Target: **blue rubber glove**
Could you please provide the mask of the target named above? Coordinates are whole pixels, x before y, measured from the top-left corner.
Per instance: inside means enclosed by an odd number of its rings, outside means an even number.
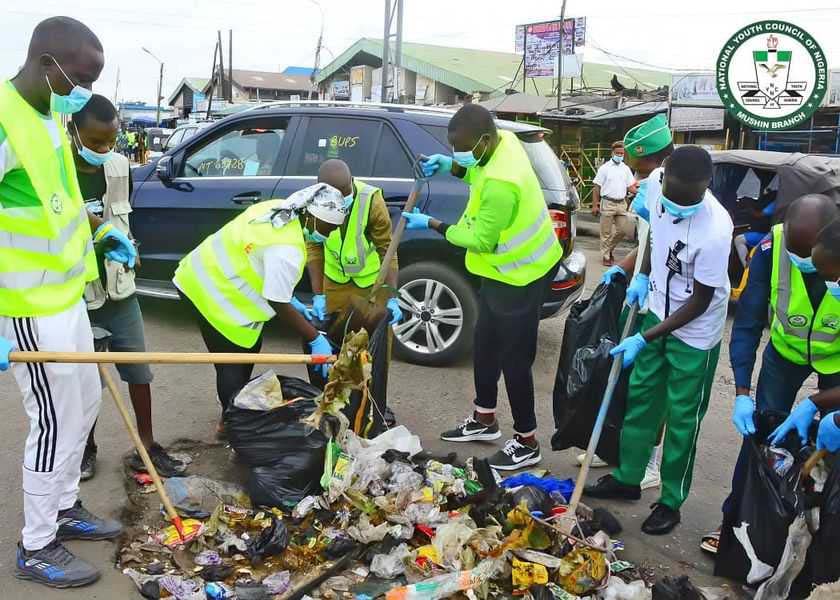
[[[737,395],[735,401],[732,416],[732,421],[735,427],[742,436],[747,436],[755,434],[756,430],[753,417],[755,409],[754,401],[749,395]]]
[[[815,417],[819,410],[810,398],[806,398],[796,406],[782,424],[775,429],[768,439],[771,445],[777,445],[782,442],[788,433],[795,428],[799,435],[800,439],[803,444],[807,443],[808,430]]]
[[[601,279],[601,283],[605,284],[609,284],[612,280],[615,275],[619,274],[626,277],[626,273],[623,268],[617,265],[613,265],[604,272]]]
[[[317,294],[313,296],[313,300],[312,311],[314,315],[318,320],[323,321],[326,319],[326,300],[325,295],[321,294]]]
[[[633,277],[627,290],[625,300],[628,305],[631,306],[636,302],[640,308],[643,307],[648,295],[649,287],[649,277],[642,273],[638,273]]]
[[[309,342],[310,349],[313,355],[319,355],[330,356],[333,352],[331,344],[323,334],[319,334],[317,338]],[[320,371],[321,375],[325,378],[327,377],[332,364],[325,363],[320,365],[315,366],[316,370]]]
[[[10,365],[9,354],[13,349],[13,345],[10,341],[3,337],[0,337],[0,371],[6,371]]]
[[[402,216],[406,219],[406,228],[409,230],[413,230],[428,229],[431,217],[420,212],[418,208],[414,208],[411,213],[406,212],[402,212]]]
[[[293,296],[290,303],[295,310],[304,317],[307,321],[311,321],[313,317],[312,311],[305,306],[300,300]]]
[[[391,318],[389,322],[390,325],[395,325],[399,323],[403,318],[403,314],[400,308],[398,298],[392,298],[388,300],[386,306],[391,314]]]
[[[125,264],[130,268],[134,268],[137,255],[136,248],[127,235],[118,229],[112,223],[106,222],[98,227],[94,233],[93,238],[94,243],[100,243],[108,240],[112,240],[116,242],[116,247],[110,249],[105,251],[105,255],[108,259]]]
[[[835,411],[823,417],[818,430],[817,441],[817,450],[824,449],[832,453],[837,452],[840,447],[840,427],[837,426],[835,417],[840,415],[840,411]]]
[[[430,177],[439,174],[451,174],[453,159],[449,156],[441,154],[433,154],[420,163],[421,169],[425,177]]]
[[[623,368],[626,368],[632,364],[636,357],[647,344],[641,333],[638,333],[625,339],[610,351],[610,356],[615,356],[622,352]]]

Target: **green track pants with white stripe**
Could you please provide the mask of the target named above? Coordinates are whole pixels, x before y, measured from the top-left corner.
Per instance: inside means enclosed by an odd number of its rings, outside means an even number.
[[[659,442],[658,437],[662,424],[666,426],[661,469],[661,494],[659,502],[677,510],[686,499],[690,489],[700,424],[707,410],[720,350],[720,344],[709,350],[699,350],[688,345],[671,334],[648,344],[636,358],[630,380],[626,411],[620,440],[620,467],[612,474],[619,482],[637,486],[643,478],[652,449]],[[642,319],[640,331],[645,331],[658,323],[659,319],[651,312]]]

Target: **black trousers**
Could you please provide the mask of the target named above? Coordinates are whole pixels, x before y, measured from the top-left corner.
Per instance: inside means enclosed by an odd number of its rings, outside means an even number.
[[[495,412],[497,403],[498,381],[503,373],[514,423],[514,431],[521,435],[532,435],[537,429],[534,399],[534,386],[531,368],[536,356],[540,310],[559,267],[559,262],[543,277],[523,287],[514,286],[483,278],[479,294],[479,313],[474,336],[474,381],[476,393],[476,411],[481,412]]]
[[[254,366],[253,364],[214,364],[216,375],[216,384],[218,397],[223,411],[226,409],[240,389],[251,379]],[[262,345],[262,334],[252,348],[244,348],[230,341],[213,327],[204,317],[191,301],[178,290],[182,300],[192,313],[199,326],[202,337],[209,352],[240,353],[259,353]]]

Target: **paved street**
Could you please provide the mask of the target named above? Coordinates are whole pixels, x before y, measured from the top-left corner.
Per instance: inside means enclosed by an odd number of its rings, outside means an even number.
[[[683,524],[665,538],[653,538],[640,534],[639,527],[656,497],[656,491],[647,491],[639,503],[610,505],[626,529],[619,537],[626,543],[625,558],[657,569],[662,574],[689,574],[697,583],[721,585],[711,577],[712,561],[701,554],[697,544],[701,534],[718,524],[719,506],[728,489],[731,466],[738,449],[739,439],[729,420],[733,391],[726,339],[722,353],[711,404],[700,436],[692,494],[683,509]],[[391,401],[398,418],[421,437],[427,450],[452,449],[436,439],[438,432],[461,420],[470,408],[472,388],[471,364],[467,361],[442,371],[397,362],[391,369]],[[165,444],[182,437],[211,441],[218,414],[212,367],[155,367],[154,408],[157,438]],[[20,482],[20,461],[26,425],[17,390],[9,374],[0,376],[0,491],[5,499],[5,517],[0,523],[0,574],[12,578],[14,548],[22,521]],[[99,473],[93,481],[83,485],[83,499],[93,511],[117,516],[125,499],[120,458],[130,445],[110,398],[106,396],[98,429]],[[543,322],[540,331],[540,350],[535,369],[540,435],[546,466],[559,476],[575,476],[574,451],[551,453],[548,442],[553,430],[551,395],[563,329],[562,317]],[[105,576],[96,586],[76,591],[51,591],[34,585],[8,581],[2,585],[4,599],[43,598],[113,599],[134,597],[130,581],[113,568],[114,546],[108,543],[74,542],[69,547],[101,567]],[[151,350],[200,351],[204,348],[197,330],[177,304],[159,301],[143,301],[147,337]],[[592,290],[602,269],[597,258],[596,239],[580,237],[577,244],[585,249],[590,261],[587,289]],[[265,351],[298,352],[296,340],[269,334]],[[503,397],[500,417],[504,433],[510,433],[511,421]],[[455,447],[464,456],[491,451],[476,444],[472,447]],[[283,372],[304,376],[304,368],[291,368]]]

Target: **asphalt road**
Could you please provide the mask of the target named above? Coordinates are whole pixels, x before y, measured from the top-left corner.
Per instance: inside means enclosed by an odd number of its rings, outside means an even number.
[[[634,503],[606,503],[626,528],[619,537],[626,543],[623,558],[654,568],[663,575],[689,574],[700,585],[719,585],[726,583],[711,576],[714,563],[697,548],[701,534],[718,525],[720,504],[728,491],[732,465],[741,442],[729,419],[734,390],[728,355],[728,325],[710,405],[700,436],[692,492],[682,511],[683,522],[672,535],[655,538],[641,534],[639,527],[657,497],[655,489],[645,492],[641,501]],[[137,597],[129,580],[113,568],[114,546],[107,542],[70,542],[70,549],[101,567],[104,576],[96,585],[79,590],[55,591],[12,579],[15,546],[22,523],[20,465],[27,424],[16,385],[9,374],[0,375],[0,492],[6,506],[0,525],[0,574],[10,579],[2,585],[4,600],[27,598],[106,599]],[[400,421],[420,436],[427,450],[453,449],[437,439],[438,433],[460,421],[470,411],[473,389],[470,360],[456,366],[437,370],[398,362],[391,367],[390,401]],[[153,388],[156,437],[165,444],[182,437],[211,441],[218,415],[212,367],[156,367]],[[88,507],[97,513],[118,516],[125,499],[120,458],[130,445],[111,400],[106,395],[97,432],[99,447],[99,471],[95,479],[82,485],[82,497]],[[575,451],[550,452],[549,440],[553,430],[551,394],[563,331],[563,317],[543,321],[540,328],[539,353],[534,369],[544,466],[562,478],[576,476]],[[204,351],[197,328],[175,302],[143,300],[147,341],[151,351]],[[587,290],[593,290],[602,271],[594,238],[579,237],[578,246],[585,249],[589,259]],[[269,334],[264,347],[266,351],[299,352],[298,342],[292,337]],[[467,456],[493,452],[494,446],[471,445],[453,448]],[[511,434],[511,422],[502,389],[500,419],[504,434]],[[292,367],[282,372],[305,377],[303,367]],[[594,471],[592,479],[604,471]]]

